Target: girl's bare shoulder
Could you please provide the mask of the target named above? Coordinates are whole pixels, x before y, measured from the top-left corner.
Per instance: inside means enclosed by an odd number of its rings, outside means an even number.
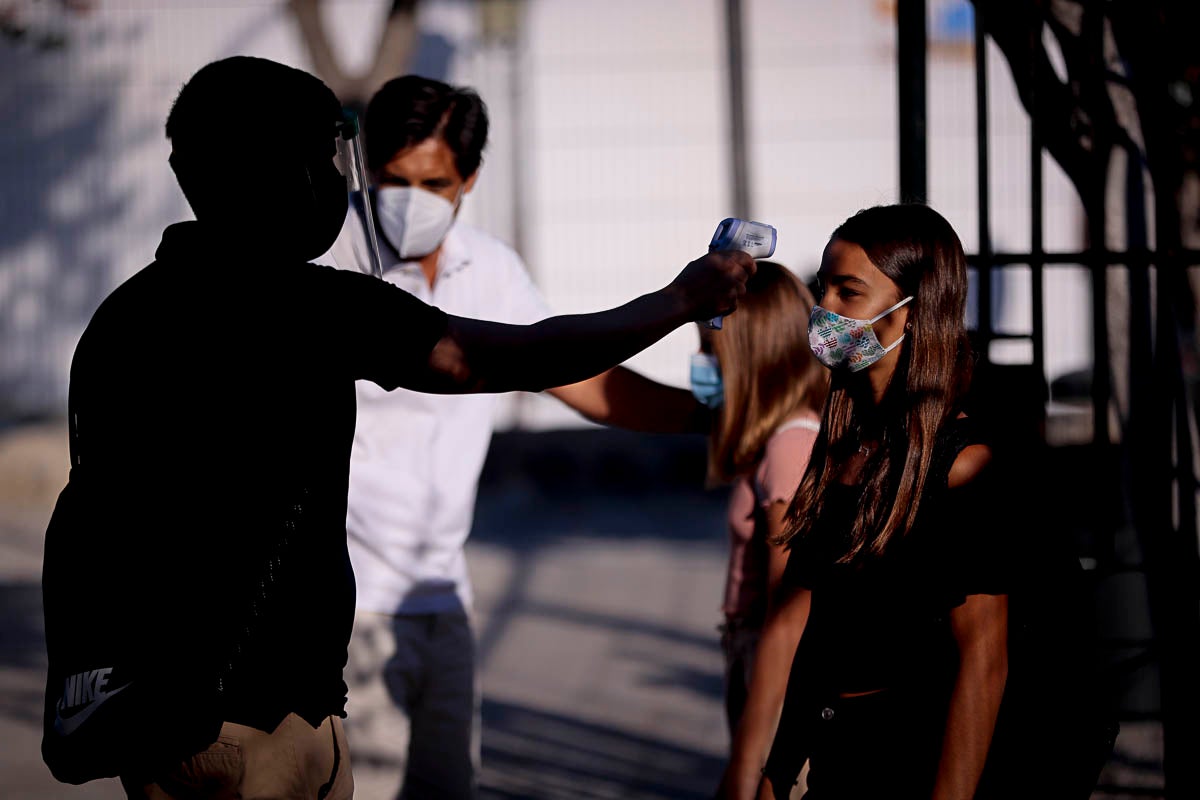
[[[993,455],[991,447],[983,443],[971,443],[962,449],[957,456],[951,467],[948,478],[948,487],[954,488],[969,484],[981,474],[991,462]],[[959,419],[965,419],[966,415],[960,414]]]

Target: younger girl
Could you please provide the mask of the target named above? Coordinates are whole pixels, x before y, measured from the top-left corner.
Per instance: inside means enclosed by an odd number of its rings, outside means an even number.
[[[697,398],[717,411],[709,440],[709,484],[732,483],[728,512],[730,552],[724,597],[721,643],[725,658],[725,698],[730,733],[736,728],[747,694],[755,649],[786,562],[786,550],[768,542],[783,532],[783,517],[805,468],[819,425],[819,415],[829,377],[808,347],[807,322],[814,302],[811,293],[795,275],[776,262],[760,260],[735,313],[725,318],[721,331],[701,327],[701,352],[693,356],[692,385]]]

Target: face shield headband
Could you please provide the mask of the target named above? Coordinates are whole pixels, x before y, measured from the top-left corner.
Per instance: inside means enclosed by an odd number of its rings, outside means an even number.
[[[357,114],[344,108],[342,121],[336,126],[336,166],[345,179],[351,207],[357,208],[362,215],[367,238],[367,245],[371,274],[382,279],[382,268],[375,222],[369,197],[369,186],[361,139],[361,132]]]

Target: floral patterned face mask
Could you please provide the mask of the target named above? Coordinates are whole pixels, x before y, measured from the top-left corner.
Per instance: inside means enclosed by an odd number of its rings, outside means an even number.
[[[819,306],[814,306],[809,323],[809,335],[810,347],[819,361],[831,369],[848,369],[852,372],[857,372],[870,366],[896,347],[905,338],[903,333],[887,348],[881,345],[873,329],[874,323],[911,301],[914,296],[909,296],[869,320],[861,320],[843,316]]]

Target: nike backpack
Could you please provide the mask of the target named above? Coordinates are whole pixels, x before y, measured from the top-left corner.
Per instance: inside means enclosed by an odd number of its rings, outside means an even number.
[[[42,586],[47,662],[41,757],[58,781],[75,785],[102,778],[149,775],[155,769],[175,763],[215,741],[222,722],[206,718],[191,687],[171,682],[169,665],[154,662],[153,631],[146,630],[144,608],[157,600],[146,591],[145,571],[159,565],[145,565],[145,553],[137,553],[116,518],[102,503],[85,502],[79,481],[70,481],[60,494],[46,531]]]

